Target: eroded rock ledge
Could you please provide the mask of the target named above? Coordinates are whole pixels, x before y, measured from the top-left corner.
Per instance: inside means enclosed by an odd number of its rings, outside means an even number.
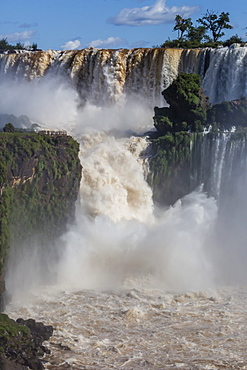
[[[26,370],[24,369],[40,370],[44,369],[41,357],[49,351],[43,344],[43,342],[48,340],[51,336],[53,332],[53,326],[45,326],[45,325],[32,319],[24,320],[21,318],[15,321],[11,319],[5,314],[0,314],[0,370]]]

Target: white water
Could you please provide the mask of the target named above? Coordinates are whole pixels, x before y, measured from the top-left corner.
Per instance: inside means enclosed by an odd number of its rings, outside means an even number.
[[[129,130],[140,131],[141,126],[150,127],[152,112],[141,104],[134,101],[101,108],[89,103],[78,110],[78,94],[70,87],[61,84],[57,91],[55,79],[48,89],[45,83],[35,90],[35,85],[22,84],[22,88],[17,95],[15,90],[6,90],[5,101],[12,113],[26,114],[56,128],[65,128],[80,142],[83,177],[77,207],[76,222],[58,242],[56,260],[48,248],[45,258],[37,243],[30,252],[21,245],[18,253],[11,254],[6,282],[13,299],[5,311],[13,317],[34,318],[54,326],[55,330],[49,344],[52,353],[46,359],[46,369],[139,369],[145,367],[149,369],[167,368],[198,369],[243,368],[247,366],[246,345],[246,283],[245,206],[239,213],[237,208],[231,213],[237,198],[233,197],[223,218],[215,199],[198,190],[190,194],[168,209],[154,209],[151,190],[145,180],[145,156],[140,155],[147,145],[145,138],[131,135]],[[217,185],[222,178],[220,173]]]
[[[145,138],[135,137],[117,139],[102,132],[80,135],[83,175],[77,209],[76,222],[58,243],[59,259],[47,265],[44,272],[43,260],[36,249],[19,254],[15,253],[9,265],[10,273],[7,277],[7,287],[12,294],[12,301],[5,311],[14,318],[31,317],[54,326],[54,334],[47,345],[52,352],[44,358],[45,369],[142,369],[176,368],[189,369],[218,369],[223,366],[228,369],[244,369],[247,363],[246,349],[246,292],[245,288],[237,288],[238,284],[246,281],[245,265],[239,262],[246,257],[246,250],[236,249],[239,254],[234,262],[231,258],[232,252],[223,249],[222,238],[217,240],[215,227],[218,222],[218,209],[214,198],[209,198],[199,190],[190,194],[167,210],[154,210],[151,191],[145,180],[143,166],[146,161],[138,156],[147,146]],[[236,244],[239,236],[234,235]],[[229,287],[235,282],[236,287]]]
[[[227,101],[235,99],[239,99],[247,96],[247,47],[241,47],[236,45],[230,48],[226,47],[212,51],[209,67],[203,81],[203,87],[205,95],[209,97],[212,104],[220,103],[223,101]]]

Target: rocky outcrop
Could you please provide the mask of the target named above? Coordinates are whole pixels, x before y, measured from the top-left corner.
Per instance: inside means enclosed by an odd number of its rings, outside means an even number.
[[[234,125],[239,130],[247,127],[247,98],[243,97],[242,99],[237,100],[227,101],[217,104],[213,105],[208,111],[208,116],[207,120],[208,124],[212,125],[214,129],[223,131],[227,131],[231,130]]]
[[[31,244],[34,237],[40,239],[40,247],[45,246],[64,232],[68,224],[73,220],[75,209],[75,203],[79,189],[81,174],[81,166],[78,156],[79,144],[69,136],[54,136],[19,133],[0,133],[0,293],[4,292],[4,272],[6,259],[10,245],[18,247],[21,243]]]
[[[220,103],[210,106],[202,90],[200,76],[193,74],[187,74],[181,73],[175,81],[166,89],[162,93],[170,107],[154,108],[154,125],[157,129],[157,133],[152,135],[151,139],[153,151],[153,156],[150,161],[150,165],[149,182],[153,189],[154,201],[160,204],[169,205],[193,190],[195,185],[199,186],[199,183],[190,178],[190,168],[194,159],[192,160],[193,152],[200,139],[197,139],[204,134],[201,132],[205,130],[211,131],[209,137],[213,140],[217,140],[221,133],[227,131],[233,131],[233,126],[237,132],[239,139],[243,133],[246,134],[247,122],[247,98]]]
[[[155,203],[161,205],[165,206],[174,204],[179,199],[190,192],[190,171],[191,149],[190,151],[192,137],[190,133],[184,132],[178,132],[176,133],[167,133],[166,135],[156,138],[151,139],[153,154],[149,162],[149,166],[148,181],[153,190],[153,198]]]
[[[202,131],[205,123],[206,122],[207,110],[209,106],[208,101],[202,90],[200,76],[196,74],[189,74],[181,73],[173,83],[166,89],[162,93],[166,101],[169,105],[169,107],[160,108],[155,107],[154,125],[160,134],[163,135],[169,132],[190,131],[195,132]]]
[[[52,326],[46,326],[43,324],[32,319],[24,320],[21,318],[15,321],[11,319],[5,314],[0,314],[0,334],[1,332],[0,341],[0,369],[5,370],[23,370],[27,369],[40,370],[45,369],[40,358],[45,354],[49,352],[47,348],[43,346],[43,342],[48,340],[51,336],[53,332]]]

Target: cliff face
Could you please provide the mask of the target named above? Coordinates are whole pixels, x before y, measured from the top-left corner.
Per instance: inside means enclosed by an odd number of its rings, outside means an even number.
[[[17,54],[0,55],[0,76],[3,81],[10,78],[19,81],[31,81],[36,79],[53,78],[57,76],[64,78],[74,87],[80,98],[82,104],[88,101],[92,104],[101,105],[118,102],[123,100],[126,94],[129,96],[144,98],[149,101],[151,106],[160,102],[162,90],[170,85],[180,71],[204,74],[206,51],[176,49],[154,48],[120,49],[120,50],[87,48],[87,49],[67,51],[52,51],[28,52]]]
[[[0,294],[4,292],[4,272],[6,259],[10,245],[17,247],[22,243],[31,243],[35,239],[39,238],[41,246],[57,237],[66,229],[66,225],[73,220],[76,199],[78,194],[81,175],[81,167],[78,156],[79,144],[68,136],[43,136],[36,134],[10,133],[0,133]]]
[[[147,99],[151,106],[159,104],[161,92],[169,86],[180,72],[199,74],[203,81],[203,90],[213,104],[240,98],[246,95],[246,76],[245,69],[246,63],[247,47],[240,47],[236,46],[213,49],[208,48],[202,49],[187,49],[147,48],[112,50],[88,48],[83,50],[26,52],[17,54],[0,54],[0,71],[1,81],[11,78],[20,81],[25,80],[30,81],[35,79],[52,78],[56,76],[62,77],[66,76],[66,81],[70,82],[78,93],[82,102],[88,101],[93,104],[99,105],[112,102],[121,101],[125,95],[136,96]]]

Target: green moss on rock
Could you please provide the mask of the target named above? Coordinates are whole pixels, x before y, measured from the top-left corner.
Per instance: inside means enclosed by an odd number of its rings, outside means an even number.
[[[206,121],[208,106],[209,108],[208,100],[203,93],[201,86],[201,79],[199,75],[193,74],[180,73],[170,86],[161,93],[170,107],[161,108],[155,107],[154,125],[160,134],[164,135],[168,132],[177,132],[182,131],[201,132]]]
[[[165,205],[172,204],[179,198],[189,192],[189,170],[191,154],[190,152],[190,148],[192,137],[189,132],[184,132],[170,133],[170,132],[165,135],[152,140],[153,155],[150,161],[150,169],[148,179],[149,183],[153,189],[154,202]]]
[[[44,244],[60,235],[65,229],[67,224],[73,220],[75,208],[75,202],[77,198],[81,176],[81,165],[78,157],[79,145],[71,136],[56,136],[52,137],[45,135],[18,133],[0,133],[0,277],[3,276],[6,257],[10,244],[18,246],[22,242],[32,241],[33,236],[40,238]],[[0,292],[5,288],[3,283]]]

